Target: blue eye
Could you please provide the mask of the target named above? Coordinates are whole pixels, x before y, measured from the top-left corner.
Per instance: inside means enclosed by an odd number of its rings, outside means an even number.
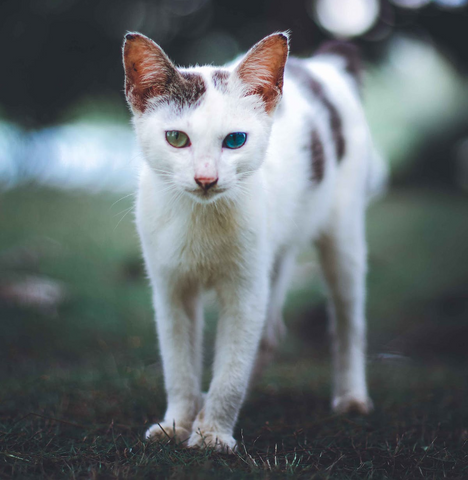
[[[247,134],[242,132],[234,132],[236,133],[231,133],[226,136],[223,142],[223,147],[231,149],[236,149],[242,147],[245,143],[247,138]]]

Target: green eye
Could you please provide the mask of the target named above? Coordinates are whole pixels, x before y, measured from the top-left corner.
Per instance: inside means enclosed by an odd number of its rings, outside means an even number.
[[[226,136],[223,142],[223,147],[231,149],[236,149],[242,147],[245,143],[247,138],[247,134],[242,132],[233,132],[235,133],[231,133]]]
[[[176,148],[182,148],[190,145],[190,141],[188,136],[183,132],[179,131],[167,131],[166,134],[166,139],[170,145],[171,145]]]

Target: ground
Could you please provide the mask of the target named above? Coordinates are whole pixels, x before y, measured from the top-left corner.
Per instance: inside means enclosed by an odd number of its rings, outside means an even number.
[[[132,199],[103,195],[65,194],[30,186],[1,194],[0,222],[3,226],[0,245],[0,478],[60,477],[85,478],[244,478],[293,476],[299,478],[468,478],[468,389],[466,339],[468,335],[468,238],[466,197],[454,192],[417,189],[396,190],[369,211],[369,387],[376,407],[369,417],[333,415],[330,410],[329,360],[323,297],[310,251],[303,256],[286,310],[289,335],[263,379],[253,387],[242,411],[235,434],[240,443],[237,456],[189,451],[182,445],[144,443],[143,436],[147,426],[162,417],[165,403],[148,287],[144,276],[130,212],[120,221],[132,204]],[[45,301],[14,295],[12,287],[27,279],[56,287]],[[208,382],[216,308],[210,307],[208,314],[205,386]]]

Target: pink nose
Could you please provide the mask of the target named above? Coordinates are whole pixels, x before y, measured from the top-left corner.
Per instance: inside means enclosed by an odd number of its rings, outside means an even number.
[[[218,180],[218,178],[208,177],[194,177],[195,181],[203,190],[207,191],[212,187],[213,187],[217,184]]]

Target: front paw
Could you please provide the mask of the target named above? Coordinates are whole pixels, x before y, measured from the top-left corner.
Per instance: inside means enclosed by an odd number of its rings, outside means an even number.
[[[351,413],[352,412],[365,415],[370,413],[373,409],[373,403],[371,399],[366,396],[362,396],[351,394],[347,394],[335,397],[332,402],[332,407],[333,411],[340,414]]]
[[[188,447],[191,448],[212,449],[217,452],[230,454],[234,454],[237,449],[237,444],[232,435],[220,433],[213,431],[204,431],[200,429],[193,432],[188,441]]]
[[[168,442],[174,439],[178,443],[186,441],[190,436],[190,431],[182,426],[172,425],[166,422],[162,422],[153,425],[146,431],[145,438],[150,441],[163,442]]]

